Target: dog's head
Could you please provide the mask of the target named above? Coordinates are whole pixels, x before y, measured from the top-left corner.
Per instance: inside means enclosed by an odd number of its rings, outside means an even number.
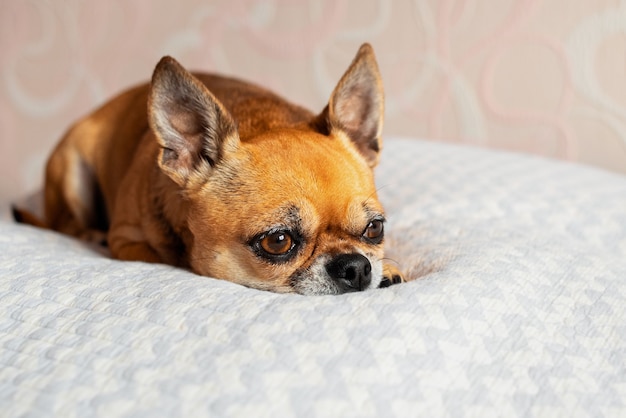
[[[189,206],[187,225],[194,243],[188,249],[190,266],[197,273],[236,282],[251,287],[280,292],[295,292],[305,294],[336,294],[378,287],[382,277],[384,212],[377,198],[372,171],[378,161],[383,119],[383,95],[382,84],[372,48],[364,44],[334,90],[327,106],[319,115],[300,125],[266,130],[241,140],[234,118],[203,84],[169,57],[162,59],[154,72],[149,109],[151,126],[161,147],[158,164],[161,170],[178,185]]]

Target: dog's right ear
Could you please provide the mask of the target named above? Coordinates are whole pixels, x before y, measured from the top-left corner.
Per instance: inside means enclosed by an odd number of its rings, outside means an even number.
[[[150,125],[161,147],[158,163],[161,169],[174,181],[182,187],[194,179],[201,181],[223,157],[227,149],[233,149],[240,143],[235,123],[232,117],[224,107],[200,81],[187,71],[172,57],[166,56],[161,59],[153,73],[148,109]]]
[[[347,136],[372,169],[377,165],[381,148],[383,120],[384,114],[384,95],[382,81],[373,49],[369,44],[363,44],[348,69],[344,74],[335,88],[327,106],[313,122],[313,127],[323,134],[340,132]]]

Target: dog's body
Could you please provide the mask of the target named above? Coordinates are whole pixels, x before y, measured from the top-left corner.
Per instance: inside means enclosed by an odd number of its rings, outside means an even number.
[[[151,83],[126,91],[74,125],[51,154],[46,170],[44,226],[82,239],[107,241],[114,258],[163,263],[189,268],[197,273],[271,291],[328,294],[365,289],[402,280],[396,268],[386,267],[383,278],[382,247],[384,212],[377,199],[372,170],[378,161],[383,113],[382,86],[371,46],[364,45],[333,93],[328,106],[318,116],[259,87],[233,79],[204,74],[191,75],[169,56],[158,63]]]

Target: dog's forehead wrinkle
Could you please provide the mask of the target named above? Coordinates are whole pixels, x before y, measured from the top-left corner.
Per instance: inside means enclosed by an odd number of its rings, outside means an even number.
[[[296,205],[292,203],[287,203],[286,205],[273,210],[269,210],[266,214],[261,214],[264,223],[268,225],[263,228],[268,229],[286,227],[290,229],[294,229],[301,233],[302,227],[302,218],[300,215],[300,211]]]
[[[380,204],[376,204],[378,202],[371,197],[367,197],[369,198],[365,200],[361,204],[362,209],[365,214],[366,218],[370,221],[376,219],[385,220],[385,214]]]

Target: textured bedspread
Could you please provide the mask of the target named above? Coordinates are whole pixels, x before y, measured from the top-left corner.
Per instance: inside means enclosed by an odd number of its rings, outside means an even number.
[[[159,416],[463,416],[626,416],[626,178],[587,168],[526,157],[417,141],[389,140],[377,175],[381,199],[388,209],[388,255],[418,280],[389,288],[348,295],[309,297],[275,294],[253,290],[165,266],[113,261],[70,238],[4,221],[0,225],[0,416],[78,416]]]

